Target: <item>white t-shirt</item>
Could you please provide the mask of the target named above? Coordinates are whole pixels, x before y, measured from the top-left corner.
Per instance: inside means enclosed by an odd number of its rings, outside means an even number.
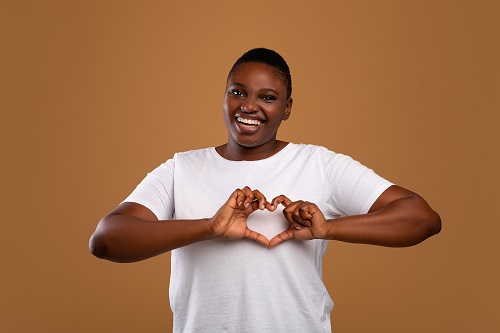
[[[324,240],[301,241],[291,240],[270,249],[252,240],[227,241],[223,240],[211,240],[193,244],[172,251],[170,288],[170,302],[174,317],[174,332],[201,332],[205,333],[236,332],[331,332],[330,317],[333,303],[322,281],[322,261],[328,242]],[[267,159],[254,161],[229,161],[220,156],[214,147],[179,153],[147,175],[125,202],[136,202],[148,208],[160,219],[195,219],[212,217],[235,189],[247,186],[264,194],[269,201],[282,193],[293,201],[304,200],[316,203],[327,219],[343,215],[365,214],[380,195],[392,184],[348,156],[337,154],[319,146],[289,143],[285,148]],[[261,233],[269,239],[289,226],[280,209],[274,212],[256,211],[247,219],[248,227]]]

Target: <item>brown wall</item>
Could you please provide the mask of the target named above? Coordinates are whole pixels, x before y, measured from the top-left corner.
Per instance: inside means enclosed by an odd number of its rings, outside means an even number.
[[[0,1],[0,63],[2,248],[0,328],[1,332],[169,332],[172,324],[168,301],[169,254],[135,264],[114,264],[93,258],[86,244],[100,218],[119,203],[149,171],[178,151],[222,144],[227,136],[220,112],[226,74],[235,59],[249,48],[265,45],[282,53],[292,68],[295,101],[292,118],[281,128],[280,139],[324,145],[333,150],[349,154],[387,178],[424,196],[443,218],[443,233],[417,246],[400,250],[332,242],[327,254],[324,279],[336,304],[333,314],[334,332],[498,332],[499,294],[498,236],[500,229],[497,214],[499,177],[498,146],[500,71],[499,6],[493,1],[253,1],[249,2],[195,1]]]

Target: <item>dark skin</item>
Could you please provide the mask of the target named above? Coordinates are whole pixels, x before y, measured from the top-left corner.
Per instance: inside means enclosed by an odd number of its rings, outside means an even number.
[[[292,201],[283,194],[269,201],[262,192],[246,187],[234,191],[213,217],[196,220],[160,220],[147,208],[137,203],[122,203],[100,221],[89,243],[92,253],[100,258],[118,262],[131,262],[146,259],[197,242],[216,239],[232,240],[249,239],[271,248],[291,239],[305,240],[322,239],[396,247],[414,245],[439,232],[441,228],[440,216],[420,196],[399,186],[391,186],[374,202],[367,215],[347,216],[331,220],[326,219],[316,204],[303,201]],[[278,128],[291,114],[292,99],[287,97],[287,88],[281,76],[270,66],[258,63],[244,63],[228,79],[223,106],[224,119],[228,130],[228,143],[215,148],[219,154],[228,160],[258,160],[270,157],[285,147],[288,143],[276,139]],[[262,235],[248,228],[246,220],[257,209],[275,211],[280,204],[284,206],[283,214],[290,224],[288,229],[269,240]]]
[[[289,143],[276,140],[277,132],[282,122],[290,117],[293,102],[292,98],[287,98],[287,88],[283,82],[282,77],[271,67],[264,64],[254,63],[248,63],[239,67],[228,79],[223,106],[223,113],[226,126],[228,130],[228,143],[216,148],[220,155],[230,160],[258,160],[270,157],[285,147]],[[237,121],[238,117],[260,122],[258,126],[246,125]]]

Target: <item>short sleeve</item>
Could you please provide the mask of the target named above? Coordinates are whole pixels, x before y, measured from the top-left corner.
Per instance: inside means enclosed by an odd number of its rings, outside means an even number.
[[[330,188],[330,194],[327,203],[330,209],[336,210],[346,215],[351,215],[366,214],[373,204],[384,191],[393,184],[375,173],[372,169],[370,169],[346,155],[332,153],[328,161],[327,178]]]
[[[145,177],[134,190],[123,202],[132,202],[140,204],[151,210],[156,216],[160,220],[172,219],[174,212],[174,174],[175,164],[174,159],[170,159],[156,168]]]

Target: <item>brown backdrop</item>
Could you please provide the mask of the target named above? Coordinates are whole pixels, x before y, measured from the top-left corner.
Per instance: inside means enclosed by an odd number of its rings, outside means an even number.
[[[424,196],[443,218],[443,233],[415,247],[400,249],[332,243],[326,256],[324,280],[336,304],[332,321],[335,332],[498,332],[499,294],[498,235],[500,229],[497,214],[499,178],[498,143],[500,72],[499,6],[493,1],[250,1],[0,1],[0,89],[1,99],[2,191],[0,331],[5,332],[169,332],[172,326],[168,299],[169,254],[135,264],[116,264],[95,259],[88,251],[88,239],[100,218],[117,205],[146,174],[177,151],[222,144],[226,137],[221,111],[226,75],[234,60],[247,49],[263,45],[283,53],[292,68],[295,102],[292,117],[280,130],[280,139],[324,145],[333,150],[349,154],[387,178]]]

